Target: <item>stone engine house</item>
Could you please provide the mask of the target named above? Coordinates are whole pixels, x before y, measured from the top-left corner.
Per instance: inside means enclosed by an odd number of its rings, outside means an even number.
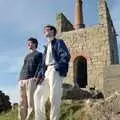
[[[68,75],[66,78],[65,83],[67,83],[71,84],[75,86],[79,86],[79,88],[86,88],[91,89],[89,88],[100,90],[105,90],[105,89],[109,91],[109,86],[111,90],[111,85],[113,85],[112,88],[116,89],[116,84],[120,84],[119,79],[114,77],[119,73],[120,73],[120,65],[115,65],[119,63],[118,50],[117,45],[116,32],[108,9],[107,4],[105,0],[98,0],[99,4],[98,9],[99,23],[93,26],[89,27],[85,27],[84,21],[83,19],[82,2],[84,2],[84,0],[75,0],[75,21],[74,25],[70,23],[70,21],[65,17],[63,13],[57,14],[56,19],[56,27],[58,31],[58,32],[57,36],[65,41],[70,51],[71,55],[71,60],[70,62]],[[116,83],[115,85],[114,83],[115,81]],[[120,75],[119,78],[120,80]],[[113,79],[110,78],[112,77]]]

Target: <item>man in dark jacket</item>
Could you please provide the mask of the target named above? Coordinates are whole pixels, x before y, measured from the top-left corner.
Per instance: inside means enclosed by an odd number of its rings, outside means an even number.
[[[35,113],[35,120],[45,120],[45,103],[49,96],[51,105],[50,116],[50,120],[58,120],[59,118],[60,106],[61,102],[62,90],[62,86],[63,78],[67,75],[69,62],[70,60],[70,55],[68,50],[63,40],[57,39],[55,37],[57,32],[55,27],[50,25],[48,25],[44,27],[44,36],[45,36],[47,40],[47,44],[44,56],[43,57],[43,61],[42,68],[40,65],[40,67],[37,78],[36,78],[39,82],[35,91],[34,97]]]
[[[34,79],[36,73],[37,75],[36,71],[38,67],[42,62],[42,53],[41,53],[37,51],[38,43],[37,39],[33,38],[29,38],[27,42],[27,45],[29,52],[26,56],[24,60],[24,64],[23,65],[20,73],[19,88],[19,94],[20,92],[19,101],[19,120],[29,120],[31,114],[34,108],[33,95],[36,88],[36,81]]]

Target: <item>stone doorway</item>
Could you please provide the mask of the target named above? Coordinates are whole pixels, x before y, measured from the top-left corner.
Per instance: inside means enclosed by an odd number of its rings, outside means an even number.
[[[75,84],[76,84],[81,88],[86,88],[87,84],[87,59],[85,58],[86,57],[80,56],[76,58],[74,62],[74,72],[73,70],[74,74],[73,72],[74,76],[74,80]]]

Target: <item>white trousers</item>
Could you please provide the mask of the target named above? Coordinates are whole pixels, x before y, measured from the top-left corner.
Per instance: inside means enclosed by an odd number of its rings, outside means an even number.
[[[39,83],[35,91],[34,95],[34,99],[35,113],[35,120],[44,120],[46,119],[45,112],[45,104],[48,99],[48,97],[49,97],[51,105],[50,116],[50,120],[58,120],[59,118],[60,107],[62,94],[62,87],[63,77],[60,76],[58,72],[54,69],[54,66],[49,66],[47,69],[46,73],[45,74],[45,79],[39,86]]]
[[[29,120],[30,118],[30,116],[34,109],[34,106],[33,95],[36,88],[36,83],[33,79],[29,79],[27,80],[20,80],[19,83],[19,87],[18,85],[19,89],[19,103],[18,112],[18,116],[19,120]]]

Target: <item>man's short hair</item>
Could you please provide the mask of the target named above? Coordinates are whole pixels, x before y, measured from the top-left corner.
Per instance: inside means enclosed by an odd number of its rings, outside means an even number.
[[[57,32],[56,28],[52,25],[46,25],[44,28],[44,29],[48,27],[49,28],[51,28],[49,29],[54,31],[54,36],[56,36]]]
[[[36,38],[31,37],[27,40],[30,41],[34,44],[35,44],[36,49],[38,46],[38,42]]]

